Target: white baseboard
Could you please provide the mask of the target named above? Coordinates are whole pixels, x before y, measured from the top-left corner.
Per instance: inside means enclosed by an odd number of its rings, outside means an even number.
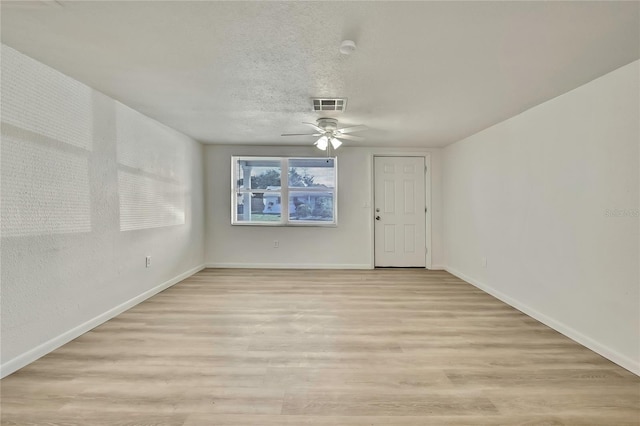
[[[0,365],[0,378],[3,378],[25,366],[85,333],[114,317],[175,284],[204,269],[205,265],[199,265],[127,301],[97,316],[92,319],[69,330],[26,352]]]
[[[432,265],[432,267],[428,269],[433,270],[446,270],[446,267],[443,265]]]
[[[640,376],[640,363],[609,348],[563,323],[554,319],[503,293],[486,284],[479,281],[451,267],[445,267],[446,271],[469,283],[535,319],[593,351],[635,374]]]
[[[243,268],[250,269],[372,269],[371,265],[367,264],[292,264],[270,263],[208,263],[204,266],[207,268],[227,268],[236,269],[234,268],[243,269]]]

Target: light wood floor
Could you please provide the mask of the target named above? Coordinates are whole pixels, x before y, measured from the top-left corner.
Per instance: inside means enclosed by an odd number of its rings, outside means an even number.
[[[146,301],[1,381],[2,425],[208,425],[532,425],[640,425],[640,378],[446,272],[418,270],[341,271],[219,270],[209,268]]]

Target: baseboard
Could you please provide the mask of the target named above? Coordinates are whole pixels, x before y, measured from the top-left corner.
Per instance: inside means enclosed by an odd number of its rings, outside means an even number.
[[[446,267],[443,265],[432,265],[432,267],[428,269],[433,270],[446,270]]]
[[[219,268],[244,269],[242,268],[251,269],[372,269],[371,265],[367,264],[297,264],[269,263],[208,263],[204,266],[207,268]]]
[[[0,365],[0,378],[3,378],[25,366],[85,333],[138,304],[164,290],[198,272],[206,267],[203,265],[199,265],[129,300],[58,336]]]
[[[556,320],[501,292],[488,285],[477,280],[451,267],[445,267],[446,271],[467,282],[513,307],[564,335],[622,367],[639,376],[640,376],[640,363],[613,350],[561,322]]]

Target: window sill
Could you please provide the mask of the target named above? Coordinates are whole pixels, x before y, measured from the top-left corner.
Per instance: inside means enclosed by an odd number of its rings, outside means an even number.
[[[312,227],[331,228],[335,228],[338,226],[337,223],[290,223],[280,223],[258,222],[250,222],[248,223],[232,223],[231,226],[254,226],[277,227]]]

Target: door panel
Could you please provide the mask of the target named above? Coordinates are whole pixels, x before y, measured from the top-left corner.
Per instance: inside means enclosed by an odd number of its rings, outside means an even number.
[[[374,157],[374,196],[375,216],[374,237],[375,267],[425,267],[426,242],[425,186],[424,157]]]
[[[415,225],[411,224],[404,224],[404,239],[405,253],[412,253],[416,252],[415,239],[416,241],[415,234],[416,230]]]
[[[385,180],[384,183],[384,213],[395,213],[395,182],[392,180]]]

